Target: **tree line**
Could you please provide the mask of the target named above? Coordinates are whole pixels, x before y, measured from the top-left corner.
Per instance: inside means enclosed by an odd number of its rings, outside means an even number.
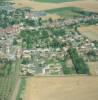
[[[89,74],[89,69],[87,65],[83,59],[84,58],[81,58],[78,54],[77,50],[74,48],[70,48],[72,49],[68,49],[70,50],[68,51],[72,60],[76,70],[77,74]]]

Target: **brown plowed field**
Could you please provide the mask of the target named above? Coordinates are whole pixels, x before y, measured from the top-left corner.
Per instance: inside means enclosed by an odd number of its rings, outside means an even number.
[[[66,77],[31,77],[27,79],[26,90],[25,89],[24,99],[22,100],[98,100],[98,79],[97,75],[96,77],[91,76],[93,77],[85,76],[70,76]]]

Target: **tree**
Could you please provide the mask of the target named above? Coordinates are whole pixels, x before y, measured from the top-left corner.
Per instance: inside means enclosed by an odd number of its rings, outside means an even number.
[[[25,22],[27,25],[31,26],[35,26],[36,25],[35,20],[30,20],[26,19]]]
[[[78,54],[76,49],[74,48],[70,48],[72,49],[68,49],[70,50],[68,51],[72,60],[73,63],[75,67],[77,73],[80,74],[89,74],[89,69],[87,65],[84,61],[83,58],[81,58]]]
[[[41,16],[38,20],[38,23],[41,27],[42,23],[42,19]]]
[[[90,51],[86,54],[89,56],[94,56],[95,57],[96,56],[96,52],[94,51]]]
[[[17,45],[18,44],[16,39],[13,40],[13,45]]]
[[[52,18],[49,18],[48,20],[51,24],[53,22]]]

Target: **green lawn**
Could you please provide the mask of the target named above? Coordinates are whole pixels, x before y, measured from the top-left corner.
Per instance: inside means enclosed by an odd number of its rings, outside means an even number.
[[[36,0],[35,1],[41,2],[45,2],[52,3],[50,2],[55,3],[66,2],[77,1],[79,0]]]
[[[56,13],[54,14],[56,14],[66,18],[78,17],[82,16],[84,16],[80,13],[77,12],[82,11],[82,9],[75,7],[64,7],[62,8],[58,8],[45,11],[52,14]]]

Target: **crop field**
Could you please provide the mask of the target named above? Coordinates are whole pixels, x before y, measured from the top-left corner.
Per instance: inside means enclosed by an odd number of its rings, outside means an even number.
[[[40,17],[44,20],[49,20],[47,19],[52,18],[54,20],[62,18],[61,17],[61,16],[54,13],[55,14],[50,13],[46,16]]]
[[[16,79],[13,77],[9,77],[5,78],[0,78],[0,100],[5,100],[10,99],[15,86]]]
[[[79,28],[80,33],[92,40],[98,40],[98,26],[96,25],[93,25],[89,26],[84,26]]]
[[[81,11],[83,10],[77,7],[62,7],[64,8],[59,8],[48,10],[45,11],[51,14],[55,14],[54,13],[62,17],[68,18],[77,17],[84,16],[81,14],[77,12]]]
[[[57,1],[55,2],[59,1],[62,3],[56,3],[50,2],[52,3],[46,2],[37,2],[42,0],[39,0],[37,1],[31,0],[24,0],[26,1],[22,0],[12,0],[13,3],[15,3],[14,7],[30,7],[34,9],[35,10],[46,10],[58,8],[67,7],[78,7],[82,8],[86,10],[95,11],[93,12],[98,12],[98,1],[96,0],[76,0],[78,1],[72,0],[66,0],[70,2],[61,2],[63,1],[67,1],[65,0],[50,0],[53,1]],[[51,1],[49,0],[43,0],[44,1]]]
[[[24,95],[24,99],[22,100],[33,100],[31,99],[36,100],[63,100],[67,99],[68,100],[98,100],[98,77],[81,76],[68,76],[64,77],[31,77],[26,80],[27,81],[26,85],[26,89]]]
[[[78,0],[36,0],[34,1],[43,2],[54,2],[52,3],[56,2],[54,3],[66,2],[76,1]]]
[[[7,66],[8,68],[3,71],[4,75],[3,77],[1,73],[0,74],[0,100],[11,100],[14,90],[15,89],[18,78],[17,76],[19,72],[19,62],[14,63],[16,64],[12,64],[8,66],[7,64]],[[10,70],[12,71],[7,72],[8,69],[9,71],[9,66],[12,68]]]
[[[98,62],[90,62],[86,63],[88,64],[90,72],[92,75],[98,75]]]

